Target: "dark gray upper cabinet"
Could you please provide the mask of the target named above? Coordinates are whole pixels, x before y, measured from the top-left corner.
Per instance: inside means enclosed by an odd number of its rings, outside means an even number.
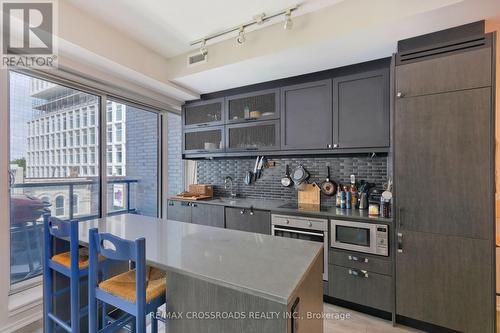
[[[187,104],[183,106],[182,121],[184,128],[191,128],[211,126],[224,124],[224,111],[223,113],[224,99],[222,98],[203,101],[201,101]]]
[[[266,234],[271,235],[271,215],[269,211],[265,211],[241,208],[225,207],[225,214],[226,228],[231,229],[250,232]]]
[[[219,152],[224,151],[225,147],[224,140],[224,126],[214,126],[212,127],[201,128],[191,129],[185,129],[183,133],[183,153],[189,153],[193,154],[200,153],[204,153]]]
[[[285,87],[281,89],[281,150],[326,149],[331,148],[333,144],[332,135],[332,80],[321,81],[302,84]]]
[[[280,146],[279,135],[280,128],[278,119],[273,121],[262,121],[249,123],[228,125],[226,127],[226,135],[227,151],[255,151],[278,150]]]
[[[224,220],[224,207],[215,205],[205,204],[197,202],[191,202],[191,223],[209,226],[224,228],[225,225]]]
[[[390,143],[390,132],[389,69],[380,70],[334,78],[333,81],[333,138],[334,144],[339,148],[358,148],[381,147],[389,147]]]
[[[459,90],[490,86],[491,82],[492,61],[491,60],[491,48],[481,48],[427,60],[423,62],[416,62],[396,67],[396,94],[400,93],[402,96],[409,97],[442,92]]]
[[[261,91],[243,94],[227,97],[225,100],[226,123],[234,123],[252,121],[275,119],[279,119],[279,89],[271,89],[269,90]]]

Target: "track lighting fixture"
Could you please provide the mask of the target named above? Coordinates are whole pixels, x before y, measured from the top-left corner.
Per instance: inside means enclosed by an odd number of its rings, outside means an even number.
[[[299,8],[299,4],[280,11],[269,14],[262,13],[254,16],[252,20],[239,25],[221,31],[204,37],[200,39],[194,40],[189,44],[193,46],[201,43],[200,49],[200,53],[205,56],[208,52],[206,45],[206,41],[218,38],[227,34],[232,34],[238,30],[238,35],[236,39],[239,44],[243,44],[246,39],[245,32],[245,28],[255,25],[261,25],[266,22],[283,15],[285,16],[284,26],[283,26],[286,31],[292,29],[293,23],[291,16],[292,12],[293,12]]]
[[[201,43],[200,50],[199,50],[201,55],[203,56],[207,56],[208,52],[208,49],[206,47],[206,41],[204,38]]]
[[[283,25],[284,30],[291,30],[293,27],[293,22],[291,18],[291,11],[289,8],[285,13],[285,20],[284,27]]]
[[[238,37],[236,39],[239,44],[243,44],[246,40],[245,33],[243,25],[242,28],[241,26],[239,30]]]

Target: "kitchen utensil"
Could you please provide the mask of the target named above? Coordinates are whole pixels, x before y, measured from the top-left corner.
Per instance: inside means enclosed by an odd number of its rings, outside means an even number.
[[[325,180],[321,185],[321,191],[326,195],[330,196],[335,194],[336,190],[337,187],[335,183],[330,180],[330,168],[331,167],[327,166],[327,176]]]
[[[296,187],[299,187],[302,183],[308,179],[310,175],[305,168],[301,165],[299,165],[299,166],[295,168],[292,175],[292,179]]]
[[[263,169],[264,156],[261,156],[260,160],[258,164],[257,173],[257,179],[261,177],[262,167]]]
[[[191,193],[207,196],[213,197],[213,186],[208,184],[190,184],[188,187],[188,192]]]
[[[254,169],[253,172],[254,180],[256,180],[257,174],[257,170],[260,158],[258,155],[256,158]]]
[[[245,185],[250,185],[252,181],[253,175],[251,171],[246,171],[245,177],[244,180]]]
[[[282,186],[287,187],[289,187],[291,185],[292,181],[289,174],[289,168],[288,164],[286,164],[285,171],[285,175],[281,180],[281,182]]]
[[[259,111],[253,110],[255,111],[250,111],[250,118],[259,118],[262,116],[262,112],[260,111]]]
[[[209,142],[205,142],[204,145],[204,149],[207,150],[214,150],[218,148],[216,143]]]
[[[301,205],[320,205],[320,194],[321,190],[319,186],[315,183],[309,184],[303,183],[301,186],[300,190],[298,190],[298,204]]]
[[[360,210],[364,210],[368,208],[368,196],[366,192],[362,192],[360,193],[359,202],[359,208]]]

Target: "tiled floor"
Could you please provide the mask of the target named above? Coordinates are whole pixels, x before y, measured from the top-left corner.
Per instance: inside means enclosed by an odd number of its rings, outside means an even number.
[[[324,333],[400,333],[421,332],[408,328],[399,326],[394,328],[391,323],[391,322],[364,314],[354,311],[325,303],[324,308],[325,316],[329,317],[324,322]],[[42,326],[41,320],[29,326],[22,330],[15,332],[18,333],[42,333],[41,324]],[[160,332],[163,332],[163,325],[160,323]]]

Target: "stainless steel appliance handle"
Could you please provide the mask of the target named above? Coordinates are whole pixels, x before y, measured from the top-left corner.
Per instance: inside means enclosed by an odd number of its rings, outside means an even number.
[[[276,227],[274,227],[275,232],[276,231],[280,231],[294,233],[308,235],[316,236],[320,237],[324,237],[324,234],[322,233],[318,233],[302,231],[297,230],[293,229],[287,229]]]
[[[348,273],[353,276],[360,277],[368,278],[368,272],[365,270],[363,270],[349,269]]]
[[[350,261],[361,262],[368,263],[369,259],[365,257],[363,257],[365,258],[356,256],[350,255],[349,254],[348,258]]]
[[[398,234],[397,232],[397,252],[399,253],[403,253],[403,234],[399,232]]]

